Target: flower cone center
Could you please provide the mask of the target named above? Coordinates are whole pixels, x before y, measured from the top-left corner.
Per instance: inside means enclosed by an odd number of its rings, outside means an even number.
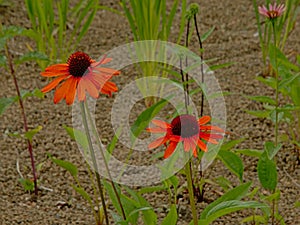
[[[197,119],[194,116],[185,114],[186,115],[182,115],[178,116],[172,120],[171,125],[172,133],[175,135],[182,136],[180,137],[186,138],[191,137],[197,134],[199,134],[199,127]]]
[[[88,68],[91,64],[92,63],[92,59],[86,53],[82,52],[74,52],[69,58],[67,62],[69,66],[69,72],[72,76],[77,77],[82,77],[85,73]]]

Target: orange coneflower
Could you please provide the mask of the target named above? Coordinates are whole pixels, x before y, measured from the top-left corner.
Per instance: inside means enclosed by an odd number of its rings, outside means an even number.
[[[99,92],[110,95],[118,90],[117,86],[112,82],[109,81],[113,75],[117,75],[121,73],[116,70],[110,68],[98,67],[100,65],[108,63],[112,58],[104,58],[98,62],[90,58],[86,53],[82,52],[75,52],[68,59],[67,63],[51,65],[45,69],[45,72],[42,72],[41,75],[47,77],[57,77],[41,90],[44,93],[48,92],[56,88],[54,96],[54,102],[55,104],[59,102],[63,99],[65,99],[67,104],[71,105],[74,101],[77,92],[78,100],[80,101],[84,101],[86,97],[86,91],[94,98],[98,98]]]
[[[204,116],[197,120],[194,116],[186,114],[175,117],[170,124],[166,122],[159,120],[154,120],[151,122],[157,126],[151,128],[147,128],[147,131],[154,133],[166,133],[165,136],[159,138],[148,145],[149,149],[155,148],[163,144],[168,145],[168,146],[164,154],[164,158],[168,158],[174,151],[176,147],[179,142],[183,142],[183,147],[186,152],[191,150],[194,156],[197,157],[197,146],[203,151],[207,152],[207,146],[205,142],[209,142],[214,144],[218,144],[217,140],[223,138],[224,130],[216,126],[209,125],[205,125],[212,119],[208,116]]]

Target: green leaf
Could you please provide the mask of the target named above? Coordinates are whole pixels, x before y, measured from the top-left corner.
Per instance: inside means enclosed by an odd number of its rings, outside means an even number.
[[[275,162],[271,160],[267,157],[267,153],[265,152],[266,153],[262,154],[258,162],[257,167],[258,175],[260,182],[265,189],[274,190],[276,190],[275,189],[277,185],[277,171]]]
[[[236,145],[244,141],[246,139],[244,138],[239,138],[241,139],[232,140],[222,144],[220,151],[221,150],[227,151],[230,150]]]
[[[0,115],[2,115],[9,106],[16,101],[16,98],[14,97],[11,97],[7,98],[0,98]]]
[[[243,172],[244,168],[243,163],[239,156],[232,152],[228,151],[220,150],[218,154],[218,158],[224,163],[226,167],[236,175],[237,175],[240,181],[242,182],[243,178]]]
[[[72,163],[68,161],[58,159],[53,156],[49,153],[47,154],[50,159],[57,165],[65,169],[75,178],[77,178],[78,172],[78,170],[76,166]]]
[[[148,127],[150,122],[161,110],[168,102],[166,99],[163,99],[161,100],[150,107],[148,108],[140,114],[134,123],[131,128],[131,131],[133,135],[132,139],[134,143],[135,138],[139,136],[139,134],[143,131]]]
[[[88,150],[89,149],[88,145],[88,141],[86,135],[81,131],[65,125],[63,125],[63,128],[66,130],[70,137],[78,143],[79,143],[81,147],[85,150]]]
[[[228,191],[231,187],[232,189],[232,185],[230,181],[231,180],[229,180],[226,178],[222,176],[218,177],[215,179],[215,180],[218,185],[226,191]]]
[[[17,65],[27,61],[39,61],[37,60],[49,61],[49,60],[48,56],[41,52],[32,51],[34,52],[30,52],[26,53],[15,60],[14,61],[15,64]]]
[[[172,204],[170,208],[170,210],[168,214],[164,219],[161,224],[162,225],[176,225],[177,223],[177,217],[178,219],[176,205],[174,204]]]
[[[257,77],[256,78],[256,79],[268,86],[274,89],[276,88],[276,79],[273,77],[268,77],[266,78],[259,76]]]
[[[266,153],[267,153],[268,158],[271,160],[273,159],[273,158],[281,148],[282,146],[282,144],[278,144],[275,148],[275,146],[273,142],[265,142],[264,148]]]
[[[222,196],[218,198],[218,199],[211,203],[203,210],[201,214],[200,219],[206,219],[208,216],[208,212],[220,203],[232,200],[239,200],[243,198],[247,193],[251,185],[251,182],[247,182],[236,187],[227,192]]]
[[[269,110],[259,110],[255,111],[249,110],[245,110],[246,112],[247,113],[251,115],[255,116],[259,118],[268,118],[270,114],[271,111]]]
[[[90,205],[92,204],[92,200],[90,196],[82,187],[77,187],[79,186],[72,185],[72,188],[86,200]]]
[[[263,103],[267,103],[272,105],[276,105],[276,101],[273,99],[267,96],[244,96],[247,98],[251,100],[252,100]]]
[[[24,134],[25,138],[26,138],[31,142],[32,142],[33,136],[37,133],[42,129],[42,126],[39,126],[34,129],[32,129],[28,131]]]
[[[21,178],[20,180],[19,178],[19,181],[22,185],[25,191],[33,191],[34,189],[34,182],[32,180],[28,179]]]
[[[6,67],[7,63],[7,61],[6,56],[2,55],[0,55],[0,67]]]
[[[276,190],[274,193],[260,199],[263,201],[269,201],[267,202],[272,203],[272,201],[276,200],[276,201],[280,199],[280,190]]]
[[[248,149],[234,149],[235,152],[238,153],[248,156],[255,157],[260,157],[263,152],[262,150]]]
[[[232,200],[228,201],[222,202],[221,203],[217,205],[208,212],[206,218],[198,221],[198,225],[207,225],[211,223],[218,218],[225,215],[244,209],[254,208],[255,209],[259,208],[267,215],[271,214],[270,213],[270,209],[268,205],[254,201],[247,201],[247,202],[236,200]]]
[[[241,224],[247,223],[256,222],[255,224],[267,224],[266,218],[264,216],[256,215],[252,215],[247,217],[243,219],[242,218]]]
[[[207,32],[202,35],[201,40],[203,42],[209,37],[214,30],[215,28],[215,26],[214,26],[207,31]]]

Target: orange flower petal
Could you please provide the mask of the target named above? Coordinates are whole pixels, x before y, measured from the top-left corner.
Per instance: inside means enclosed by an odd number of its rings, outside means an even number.
[[[75,98],[77,86],[78,82],[80,78],[73,78],[70,83],[68,93],[66,95],[66,104],[69,105],[73,104]]]
[[[118,90],[118,89],[115,83],[109,81],[105,83],[102,87],[100,85],[100,91],[105,94],[107,94],[109,92],[117,92]]]
[[[190,140],[188,137],[187,140],[186,138],[183,142],[184,146],[184,151],[187,152],[191,149]]]
[[[200,149],[205,152],[207,152],[207,147],[205,143],[199,139],[198,140],[197,144]]]
[[[162,138],[159,138],[149,144],[148,147],[149,149],[153,149],[156,148],[161,145],[165,143],[167,142],[165,141],[169,140],[165,137],[160,137]]]
[[[51,71],[47,72],[41,72],[40,74],[45,77],[55,77],[59,76],[70,75],[68,71],[58,72],[54,72]]]
[[[112,69],[113,68],[98,67],[100,68],[93,68],[93,70],[95,70],[99,72],[100,72],[100,74],[112,75],[119,75],[120,73],[120,71]]]
[[[149,132],[154,133],[165,133],[167,130],[163,128],[157,127],[151,127],[153,128],[149,128],[145,129]]]
[[[72,81],[72,77],[68,79],[61,85],[61,86],[57,88],[54,95],[54,99],[53,100],[55,104],[56,104],[62,100],[66,95],[69,89],[69,86]]]
[[[81,82],[84,80],[81,79],[78,83],[77,88],[77,93],[79,102],[80,101],[85,101],[86,97],[85,92],[86,90],[84,85],[82,84],[85,82]]]
[[[200,125],[206,124],[207,123],[211,120],[210,116],[205,116],[201,117],[198,121]]]
[[[43,88],[40,90],[44,93],[48,92],[55,88],[60,82],[69,76],[70,75],[63,75],[63,76],[56,78],[53,80],[47,85]]]
[[[167,158],[171,156],[175,149],[178,143],[176,142],[170,142],[170,143],[166,150],[165,149],[164,158]]]
[[[151,122],[157,126],[163,128],[165,128],[166,129],[171,127],[172,126],[168,123],[164,121],[160,120],[152,120]]]
[[[98,98],[99,96],[99,92],[95,86],[89,79],[90,78],[84,77],[83,77],[80,82],[80,85],[82,85],[82,87],[80,87],[87,91],[90,95],[90,96],[94,98]]]
[[[203,130],[209,130],[218,132],[225,133],[225,131],[221,128],[217,126],[202,126],[204,125],[200,126],[200,129]]]
[[[62,64],[57,64],[49,66],[44,70],[48,72],[49,71],[55,72],[55,71],[57,72],[68,71],[69,67],[70,66],[66,63]]]
[[[175,135],[171,135],[169,138],[170,141],[177,142],[179,142],[183,139],[179,136]]]

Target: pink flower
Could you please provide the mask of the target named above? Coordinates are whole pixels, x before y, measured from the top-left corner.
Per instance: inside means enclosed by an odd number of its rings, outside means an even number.
[[[269,9],[266,8],[266,6],[261,6],[257,9],[259,9],[259,13],[264,16],[270,19],[274,19],[282,15],[285,10],[285,8],[284,4],[279,4],[278,6],[275,2],[272,6],[272,4],[269,4]]]

